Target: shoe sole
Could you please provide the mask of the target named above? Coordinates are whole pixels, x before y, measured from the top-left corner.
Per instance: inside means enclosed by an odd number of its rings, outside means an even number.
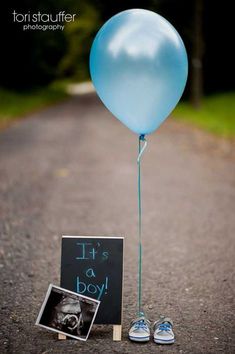
[[[172,344],[176,341],[174,339],[166,340],[162,340],[154,339],[154,342],[158,344]]]
[[[137,337],[133,337],[129,336],[129,338],[131,341],[142,342],[146,342],[150,340],[150,336],[146,337],[139,338]]]

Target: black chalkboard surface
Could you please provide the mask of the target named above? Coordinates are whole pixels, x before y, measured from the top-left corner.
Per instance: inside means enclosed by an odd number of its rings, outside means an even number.
[[[61,266],[61,287],[93,298],[101,301],[100,306],[95,321],[98,324],[107,324],[120,325],[122,320],[122,303],[123,281],[123,237],[66,236],[62,236],[62,243]]]

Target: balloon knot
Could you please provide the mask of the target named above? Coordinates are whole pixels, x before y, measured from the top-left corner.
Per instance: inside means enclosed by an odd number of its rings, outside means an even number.
[[[139,140],[144,141],[145,139],[145,134],[141,134],[139,137]]]

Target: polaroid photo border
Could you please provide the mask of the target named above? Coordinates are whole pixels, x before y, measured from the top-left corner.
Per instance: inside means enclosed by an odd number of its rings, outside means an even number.
[[[67,336],[78,340],[87,341],[88,338],[95,319],[98,309],[99,309],[100,301],[83,295],[77,293],[63,288],[52,284],[49,284],[49,286],[43,302],[37,318],[35,324],[36,325],[51,331],[58,333],[63,336]],[[97,303],[96,309],[91,322],[90,325],[89,329],[85,338],[77,336],[75,336],[66,332],[61,331],[55,328],[51,327],[45,325],[40,323],[40,321],[44,312],[46,306],[50,295],[53,289],[53,288],[62,291],[62,292],[76,296],[76,298],[86,299],[94,303]]]

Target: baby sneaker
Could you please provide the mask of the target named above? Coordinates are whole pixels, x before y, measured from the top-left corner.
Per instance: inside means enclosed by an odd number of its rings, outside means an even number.
[[[145,316],[140,316],[132,321],[130,324],[129,334],[129,338],[131,341],[142,342],[146,342],[150,340],[150,323],[148,319],[147,320]]]
[[[170,344],[174,343],[175,340],[173,330],[173,321],[168,317],[161,315],[159,319],[155,322],[153,327],[154,333],[154,342],[160,344]]]

